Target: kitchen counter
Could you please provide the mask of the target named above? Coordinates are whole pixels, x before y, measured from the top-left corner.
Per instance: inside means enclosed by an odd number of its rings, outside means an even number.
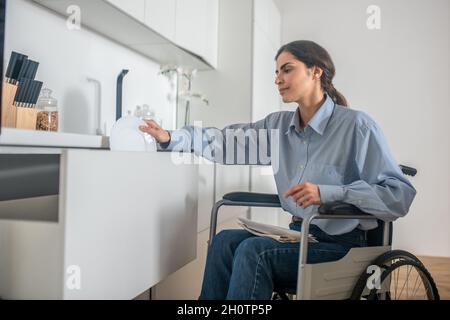
[[[193,157],[190,164],[175,164],[169,152],[113,152],[105,150],[107,137],[4,129],[0,141],[0,298],[7,299],[132,299],[196,258],[197,232],[198,167]]]
[[[109,138],[105,136],[91,135],[77,134],[73,133],[53,132],[26,130],[11,128],[2,128],[0,136],[0,147],[22,147],[45,148],[72,148],[95,149],[109,149]]]

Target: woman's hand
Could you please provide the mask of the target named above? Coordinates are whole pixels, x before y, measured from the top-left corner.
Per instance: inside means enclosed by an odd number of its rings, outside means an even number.
[[[284,197],[287,198],[292,195],[292,197],[295,203],[296,203],[304,209],[312,205],[320,205],[321,203],[320,190],[318,186],[309,182],[305,182],[294,186],[290,188],[284,193]]]
[[[153,136],[158,143],[166,143],[170,141],[170,136],[168,132],[162,128],[153,120],[144,120],[147,125],[148,126],[140,126],[139,129],[143,132],[145,132]]]

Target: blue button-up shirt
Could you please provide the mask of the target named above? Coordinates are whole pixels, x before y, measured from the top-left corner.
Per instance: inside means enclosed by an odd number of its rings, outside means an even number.
[[[310,182],[319,186],[322,203],[341,201],[352,204],[382,220],[391,221],[406,214],[416,194],[415,189],[403,174],[390,152],[385,138],[379,127],[366,113],[337,105],[328,96],[305,128],[301,129],[298,109],[294,112],[274,112],[263,119],[254,123],[230,125],[221,130],[214,128],[201,128],[189,126],[179,130],[171,131],[171,142],[161,147],[166,149],[192,151],[213,161],[228,164],[272,164],[276,185],[282,208],[293,215],[304,218],[317,211],[318,206],[313,205],[303,209],[290,198],[286,199],[281,195],[290,187],[305,182]],[[333,220],[316,220],[312,222],[329,234],[334,235],[349,232],[357,227],[366,230],[376,227],[376,221],[351,219],[347,220]],[[248,154],[263,142],[269,146],[266,160],[258,153],[257,159]],[[246,139],[237,139],[232,133],[245,132],[252,129],[260,135],[248,134]],[[239,151],[244,152],[246,156],[239,158]],[[234,141],[236,146],[230,147],[229,143]],[[211,148],[214,143],[219,150]]]

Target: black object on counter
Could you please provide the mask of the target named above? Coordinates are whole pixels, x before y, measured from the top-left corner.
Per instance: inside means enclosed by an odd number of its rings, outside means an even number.
[[[43,82],[39,81],[34,81],[34,86],[32,94],[30,98],[30,102],[33,107],[36,106],[37,100],[38,102],[39,95],[43,85]]]
[[[34,79],[36,75],[39,64],[38,62],[30,60],[25,60],[22,66],[18,76],[18,79],[24,78],[34,80]]]
[[[25,78],[29,79],[26,75],[30,66],[30,60],[26,59],[22,64],[17,77],[14,79],[23,79]]]
[[[26,89],[26,81],[21,81],[18,83],[18,87],[15,95],[14,102],[15,105],[18,106],[22,103],[24,102],[24,98]]]
[[[121,73],[119,75],[117,79],[116,94],[116,120],[120,119],[122,115],[122,91],[123,79],[125,76],[129,71],[130,70],[123,69]]]
[[[13,72],[12,78],[15,82],[18,81],[20,72],[24,63],[28,60],[28,57],[25,55],[20,55],[18,58],[18,60],[14,67]]]
[[[37,73],[38,68],[39,64],[39,63],[35,61],[29,60],[29,66],[27,74],[24,76],[29,79],[33,79],[34,80]]]
[[[9,83],[14,83],[19,79],[19,75],[22,69],[28,58],[28,56],[13,51],[7,68],[6,74],[5,74],[7,79]]]
[[[15,105],[17,106],[21,106],[24,104],[25,104],[26,97],[28,90],[29,84],[29,80],[25,79],[20,79],[19,83],[18,81],[18,86],[15,97],[14,102]]]
[[[25,79],[21,78],[18,83],[18,87],[14,101],[16,106],[25,107],[34,107],[38,99],[40,91],[42,87],[43,83],[39,81],[29,79]]]
[[[16,63],[17,64],[19,57],[20,54],[16,52],[12,51],[11,55],[5,75],[8,80],[13,79],[13,74]]]

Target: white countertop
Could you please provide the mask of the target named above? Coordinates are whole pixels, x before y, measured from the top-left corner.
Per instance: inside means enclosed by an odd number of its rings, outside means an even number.
[[[75,148],[98,149],[109,149],[109,137],[104,136],[79,134],[58,132],[51,132],[30,130],[26,130],[10,128],[2,128],[0,136],[0,146],[29,147],[54,148]]]

